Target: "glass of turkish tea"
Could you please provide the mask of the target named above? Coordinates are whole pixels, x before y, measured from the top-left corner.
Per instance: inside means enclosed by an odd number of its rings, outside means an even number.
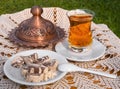
[[[69,48],[73,50],[71,51],[80,52],[87,51],[91,48],[92,40],[93,42],[91,28],[91,23],[93,19],[94,15],[94,12],[90,10],[86,9],[77,9],[75,10],[71,10],[67,12],[67,15],[69,19],[70,25],[68,37]]]

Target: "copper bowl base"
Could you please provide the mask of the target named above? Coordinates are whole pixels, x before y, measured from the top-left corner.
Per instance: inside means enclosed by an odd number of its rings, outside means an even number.
[[[26,41],[20,39],[16,36],[16,32],[17,28],[14,29],[10,32],[9,37],[10,41],[15,43],[16,44],[20,45],[21,46],[34,47],[45,47],[49,45],[50,44],[55,44],[65,38],[65,32],[62,28],[58,27],[56,27],[57,35],[58,36],[53,39],[49,41],[45,42],[46,41],[41,42],[40,40],[40,42],[38,41],[34,42]]]

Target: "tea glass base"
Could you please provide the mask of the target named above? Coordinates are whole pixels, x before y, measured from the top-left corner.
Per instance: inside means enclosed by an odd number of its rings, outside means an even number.
[[[85,53],[90,51],[91,47],[90,46],[78,48],[71,46],[68,47],[74,52],[79,53]]]

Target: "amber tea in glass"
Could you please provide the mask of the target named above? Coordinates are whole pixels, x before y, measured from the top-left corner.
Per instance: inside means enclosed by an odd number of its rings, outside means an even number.
[[[69,36],[68,34],[68,37],[69,47],[73,49],[71,50],[78,51],[83,51],[83,49],[88,48],[92,43],[92,37],[91,26],[91,22],[93,18],[93,12],[89,10],[71,10],[70,12],[69,10],[67,14],[70,22]]]

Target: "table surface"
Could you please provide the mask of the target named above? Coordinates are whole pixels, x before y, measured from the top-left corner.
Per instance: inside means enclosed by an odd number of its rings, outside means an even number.
[[[78,66],[89,69],[97,71],[101,71],[106,72],[112,74],[116,74],[118,77],[115,79],[105,77],[88,73],[79,73],[81,72],[67,73],[63,78],[56,82],[51,84],[40,86],[27,86],[18,84],[10,80],[4,75],[3,68],[5,61],[9,59],[6,59],[12,56],[12,55],[25,50],[34,49],[32,48],[28,48],[20,46],[9,41],[8,36],[9,32],[13,29],[18,26],[19,23],[26,19],[31,17],[30,9],[29,8],[22,11],[11,14],[5,14],[0,16],[0,89],[120,89],[120,49],[120,39],[104,24],[94,24],[96,23],[92,22],[92,28],[93,38],[98,40],[100,42],[105,45],[107,49],[106,50],[105,55],[100,58],[94,61],[86,62],[70,62]],[[48,19],[65,30],[67,34],[67,32],[69,27],[69,21],[66,15],[67,10],[65,10],[61,8],[56,7],[53,7],[49,8],[43,8],[44,11],[42,15],[44,18]],[[45,49],[53,50],[53,48],[50,44],[48,47],[44,48]],[[39,47],[40,48],[33,48],[36,49],[44,49]]]

